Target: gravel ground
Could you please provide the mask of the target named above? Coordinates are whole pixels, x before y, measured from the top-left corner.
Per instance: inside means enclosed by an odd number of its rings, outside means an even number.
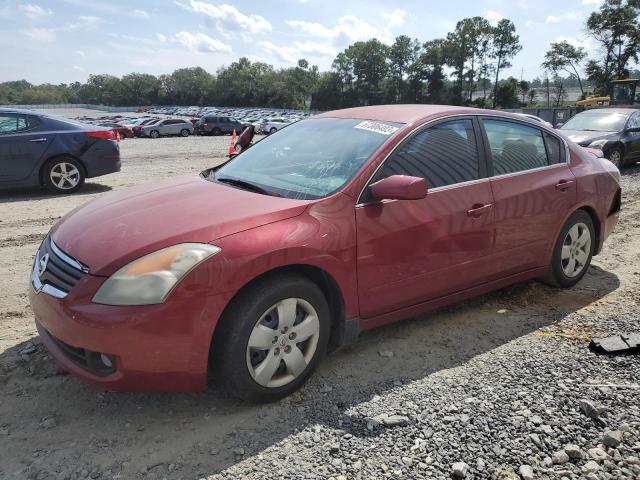
[[[561,291],[532,282],[516,285],[430,315],[418,317],[362,335],[357,345],[329,356],[304,390],[275,404],[255,406],[237,402],[214,383],[205,392],[193,394],[127,394],[96,391],[58,370],[38,341],[25,293],[31,260],[40,240],[56,219],[74,207],[109,190],[182,173],[197,172],[222,160],[229,138],[195,137],[152,140],[127,140],[122,144],[123,172],[91,180],[79,194],[65,197],[51,196],[38,190],[0,193],[0,289],[5,293],[0,299],[0,479],[130,479],[234,479],[239,478],[330,479],[409,478],[577,479],[640,478],[640,355],[610,357],[589,352],[587,346],[590,335],[640,331],[640,167],[626,170],[623,177],[623,214],[619,225],[579,286]]]

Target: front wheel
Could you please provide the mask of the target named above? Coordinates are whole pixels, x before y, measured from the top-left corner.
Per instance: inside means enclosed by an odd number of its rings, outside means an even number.
[[[596,242],[594,225],[590,215],[583,210],[578,210],[572,214],[563,227],[556,242],[548,272],[542,279],[546,283],[556,287],[569,288],[578,283],[585,274],[591,262]]]
[[[624,155],[622,151],[619,147],[614,147],[608,152],[606,157],[620,170],[624,165]]]
[[[44,186],[49,190],[55,193],[71,193],[77,191],[84,183],[85,177],[83,168],[75,158],[67,157],[61,157],[51,160],[44,165],[42,172],[42,178]]]
[[[155,139],[159,138],[160,134],[159,133],[157,130],[152,130],[150,133],[150,137],[154,139]]]
[[[269,132],[271,134],[275,134],[273,133],[277,132],[277,128],[273,127],[272,127]]]
[[[242,399],[255,402],[265,402],[277,400],[294,392],[311,376],[325,352],[329,336],[330,316],[328,304],[320,288],[308,279],[295,275],[275,275],[259,281],[238,295],[225,312],[216,331],[212,351],[212,360],[223,382],[233,394]]]

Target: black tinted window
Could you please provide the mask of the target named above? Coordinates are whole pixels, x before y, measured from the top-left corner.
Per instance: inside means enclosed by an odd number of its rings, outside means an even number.
[[[564,159],[562,144],[558,138],[545,132],[544,136],[546,144],[549,164],[554,164],[563,163]]]
[[[542,132],[536,128],[513,122],[485,119],[483,122],[489,143],[493,164],[493,175],[500,175],[518,172],[548,166],[545,144],[542,137]]]
[[[378,175],[376,175],[375,181],[394,175],[405,175],[426,178],[429,189],[479,179],[479,161],[472,120],[464,119],[439,124],[422,131],[401,146],[395,154],[386,162]]]

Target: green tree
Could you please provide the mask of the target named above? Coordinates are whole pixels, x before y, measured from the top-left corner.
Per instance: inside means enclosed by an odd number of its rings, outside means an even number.
[[[493,107],[495,108],[498,103],[499,98],[498,91],[499,74],[501,69],[511,67],[510,60],[523,48],[520,44],[519,37],[515,32],[515,26],[509,19],[501,19],[494,29],[492,41],[492,57],[496,60],[494,88]]]
[[[597,92],[601,94],[610,93],[610,82],[614,79],[625,78],[629,73],[628,67],[631,60],[637,63],[640,47],[640,0],[605,0],[598,11],[591,13],[586,22],[586,28],[589,35],[599,43],[603,52],[602,60],[590,60],[586,68],[588,78],[593,81]]]
[[[389,71],[393,79],[394,85],[394,90],[393,101],[398,102],[405,100],[408,86],[404,76],[413,74],[411,69],[418,56],[420,50],[420,46],[417,40],[413,40],[405,34],[397,37],[392,45],[388,48]]]
[[[565,41],[557,42],[551,43],[550,48],[546,53],[544,62],[542,63],[542,67],[547,70],[552,72],[557,75],[559,72],[563,71],[577,78],[582,95],[585,93],[579,71],[580,65],[587,55],[583,47],[576,47]]]

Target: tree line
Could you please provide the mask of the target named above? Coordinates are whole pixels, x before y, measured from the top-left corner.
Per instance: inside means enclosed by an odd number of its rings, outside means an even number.
[[[388,103],[430,103],[512,108],[528,104],[562,104],[568,87],[578,86],[584,98],[589,94],[608,95],[611,80],[629,77],[633,63],[637,64],[640,51],[640,0],[606,0],[597,10],[591,13],[585,24],[586,33],[598,44],[597,56],[588,58],[585,48],[563,41],[552,43],[540,67],[544,75],[530,82],[512,77],[500,78],[522,48],[514,23],[505,18],[493,25],[482,17],[465,18],[457,23],[455,29],[444,37],[423,42],[400,34],[390,46],[375,39],[353,43],[336,56],[329,71],[323,72],[302,58],[294,67],[276,69],[265,62],[252,62],[244,57],[212,74],[199,67],[179,69],[170,74],[157,76],[147,74],[133,73],[119,77],[103,74],[93,75],[84,83],[32,85],[24,80],[0,83],[0,104],[85,103],[112,105],[202,105],[329,109]]]

